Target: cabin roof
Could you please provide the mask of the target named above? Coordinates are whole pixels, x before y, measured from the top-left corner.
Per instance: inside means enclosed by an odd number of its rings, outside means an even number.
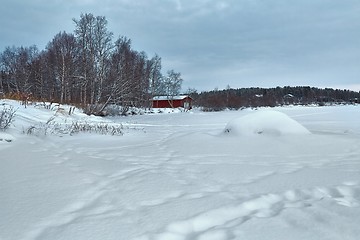
[[[192,98],[187,95],[179,95],[177,96],[154,96],[151,100],[151,101],[172,100],[182,100],[186,98]]]

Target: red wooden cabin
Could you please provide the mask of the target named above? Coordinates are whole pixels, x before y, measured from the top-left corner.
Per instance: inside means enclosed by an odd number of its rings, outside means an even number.
[[[188,110],[192,108],[192,98],[186,95],[181,95],[183,96],[157,96],[151,99],[153,109],[154,108],[176,108],[180,107],[184,108]]]

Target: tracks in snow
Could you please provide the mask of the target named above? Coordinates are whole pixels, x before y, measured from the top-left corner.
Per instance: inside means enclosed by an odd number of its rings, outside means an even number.
[[[340,205],[348,207],[360,207],[360,186],[356,183],[345,183],[344,185],[332,188],[317,188],[306,190],[289,190],[282,194],[266,194],[243,201],[237,205],[230,205],[207,211],[187,219],[180,221],[176,221],[169,224],[161,234],[145,235],[138,239],[159,240],[204,240],[215,239],[220,240],[233,239],[235,233],[231,231],[235,226],[239,226],[249,220],[255,218],[268,218],[276,216],[286,209],[293,208],[307,208],[320,201],[332,201]]]

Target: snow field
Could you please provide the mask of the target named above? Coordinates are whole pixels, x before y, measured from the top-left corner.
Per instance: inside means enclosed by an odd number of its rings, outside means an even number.
[[[12,129],[8,134],[14,137],[14,142],[0,142],[0,240],[88,239],[187,240],[268,239],[357,239],[360,233],[358,226],[360,218],[360,126],[358,122],[360,112],[358,107],[341,107],[313,108],[306,107],[276,108],[276,113],[267,109],[214,113],[199,112],[135,116],[124,118],[109,118],[101,121],[120,123],[130,127],[124,136],[110,136],[82,134],[62,137],[55,136],[39,137],[23,135]],[[223,130],[230,126],[237,131],[247,124],[255,124],[266,126],[267,134],[237,132],[230,137]],[[20,120],[14,124],[30,124],[35,110],[19,110]],[[45,121],[53,112],[42,111],[36,118]],[[282,126],[299,134],[284,132]],[[79,113],[70,118],[87,118]],[[290,121],[296,125],[283,124]],[[28,118],[21,118],[28,112]],[[265,117],[260,120],[256,115]],[[247,116],[255,117],[250,121]]]

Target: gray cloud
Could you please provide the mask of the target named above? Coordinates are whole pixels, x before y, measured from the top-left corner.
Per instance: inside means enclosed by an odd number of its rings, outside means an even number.
[[[115,36],[124,35],[131,38],[135,49],[145,51],[150,55],[157,53],[163,58],[164,70],[172,68],[183,73],[185,87],[195,87],[202,91],[216,87],[223,88],[228,84],[233,87],[248,87],[252,86],[271,87],[286,85],[307,85],[325,87],[354,87],[360,84],[360,70],[358,66],[360,59],[360,2],[356,0],[216,0],[104,0],[100,2],[95,0],[55,1],[38,0],[25,2],[18,0],[4,0],[0,12],[0,21],[6,23],[1,30],[0,48],[10,45],[28,45],[35,44],[42,48],[60,30],[73,31],[72,17],[78,18],[81,13],[90,12],[96,15],[103,15],[107,17],[110,30],[114,32]]]

